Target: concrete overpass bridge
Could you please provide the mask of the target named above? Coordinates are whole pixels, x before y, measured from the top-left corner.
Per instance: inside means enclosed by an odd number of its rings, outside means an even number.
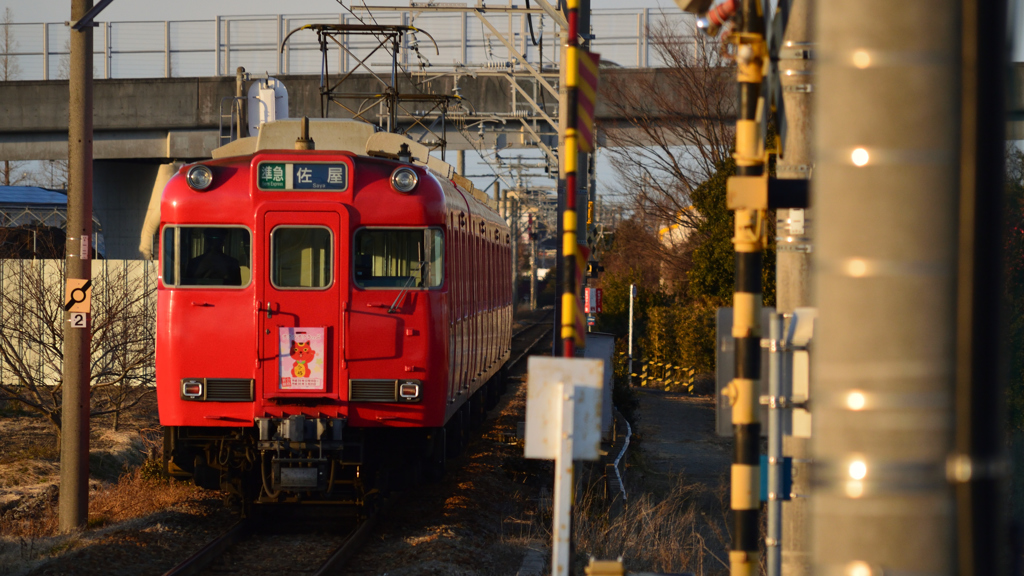
[[[138,239],[151,190],[157,182],[162,164],[209,158],[212,150],[225,142],[231,102],[236,93],[236,78],[223,76],[190,78],[98,79],[94,85],[94,202],[96,214],[104,224],[108,252],[112,258],[137,258]],[[446,74],[427,79],[407,76],[398,83],[400,93],[460,94],[463,103],[452,106],[446,119],[447,150],[485,150],[497,148],[540,149],[550,154],[557,148],[557,100],[532,74],[480,71],[457,76]],[[68,84],[64,80],[0,82],[0,161],[62,160],[67,158]],[[321,117],[320,76],[283,74],[280,78],[289,91],[289,117]],[[430,106],[409,104],[397,120],[412,139],[436,145],[441,126],[421,115]],[[374,77],[365,73],[346,79],[345,93],[372,94],[382,88]],[[604,69],[605,81],[629,82],[629,75],[659,75],[660,69]],[[606,126],[623,125],[607,103],[599,99],[597,111],[599,121]],[[337,104],[329,104],[328,117],[352,117],[350,113]],[[542,79],[557,86],[557,73],[544,72]],[[349,108],[357,108],[366,101],[342,100]],[[382,117],[383,109],[366,114],[371,120]]]
[[[237,93],[235,77],[97,79],[94,89],[94,209],[107,231],[107,251],[111,258],[138,258],[138,240],[153,187],[168,174],[167,163],[210,158],[210,152],[223,142],[225,104]],[[449,116],[448,150],[481,150],[495,147],[548,150],[557,147],[557,100],[530,74],[482,71],[458,75],[442,74],[429,79],[408,77],[398,83],[402,93],[460,94],[466,104]],[[63,160],[67,152],[68,89],[66,80],[0,82],[0,160]],[[289,93],[289,116],[320,117],[321,106],[319,75],[281,75]],[[1024,63],[1013,68],[1008,139],[1024,139]],[[429,143],[437,137],[423,128],[422,110],[412,106],[410,114],[399,115],[399,124],[410,131],[410,137]],[[633,76],[667,74],[663,69],[603,68],[603,82],[630,83]],[[628,125],[605,100],[598,99],[597,116],[604,129],[629,130]],[[371,93],[381,85],[369,74],[352,76],[346,83],[346,93]],[[331,117],[352,117],[340,107],[333,104],[327,115]],[[544,79],[553,83],[558,74],[545,72]],[[361,102],[351,99],[343,102],[356,108]]]

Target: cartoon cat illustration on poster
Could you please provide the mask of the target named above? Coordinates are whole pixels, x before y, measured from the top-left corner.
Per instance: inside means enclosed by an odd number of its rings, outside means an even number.
[[[297,378],[305,378],[311,376],[311,367],[307,365],[313,360],[315,353],[309,341],[302,342],[292,341],[290,351],[290,357],[294,360],[291,375]]]

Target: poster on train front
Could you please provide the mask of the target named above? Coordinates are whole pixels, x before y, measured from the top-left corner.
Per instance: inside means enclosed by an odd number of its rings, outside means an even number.
[[[279,327],[279,390],[325,390],[324,361],[324,327],[297,328]]]

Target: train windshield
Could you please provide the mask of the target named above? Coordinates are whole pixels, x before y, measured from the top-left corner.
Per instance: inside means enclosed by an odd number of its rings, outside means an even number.
[[[165,226],[163,244],[163,280],[165,285],[182,286],[205,286],[242,287],[249,283],[251,275],[251,235],[249,230],[243,227]]]
[[[439,288],[443,281],[443,243],[442,231],[435,229],[372,229],[360,229],[355,235],[354,266],[355,281],[360,288]]]
[[[332,255],[333,235],[328,228],[318,227],[280,226],[272,231],[272,283],[276,288],[293,289],[323,289],[329,287],[333,280],[333,259]]]

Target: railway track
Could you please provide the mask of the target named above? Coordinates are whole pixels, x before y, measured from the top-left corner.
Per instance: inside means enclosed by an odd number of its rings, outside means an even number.
[[[513,333],[512,353],[506,368],[510,369],[520,361],[542,341],[549,337],[553,328],[551,322],[552,310],[548,310],[539,319],[527,323],[518,330]]]
[[[195,576],[208,572],[219,574],[253,574],[266,572],[268,566],[242,549],[252,547],[261,548],[267,545],[259,540],[274,540],[275,535],[267,533],[266,523],[256,518],[241,520],[195,553],[165,573],[164,576]],[[291,537],[302,539],[301,550],[295,553],[306,558],[317,553],[312,551],[318,549],[325,551],[318,556],[325,559],[321,564],[300,567],[292,564],[288,572],[297,572],[323,576],[340,573],[347,562],[360,547],[374,527],[378,515],[374,514],[347,527],[339,532],[337,524],[324,530],[310,530],[309,526]],[[513,351],[508,363],[508,368],[515,366],[543,341],[549,338],[552,328],[550,321],[552,312],[548,311],[538,319],[527,323],[513,333]],[[280,549],[290,544],[277,541],[272,545]],[[280,553],[289,554],[285,549]],[[238,553],[231,554],[232,549]]]
[[[365,541],[376,522],[376,514],[355,523],[339,535],[336,526],[318,531],[308,524],[304,530],[282,539],[280,535],[268,531],[268,527],[256,520],[242,520],[191,556],[164,574],[164,576],[195,576],[208,572],[219,574],[253,574],[266,573],[270,567],[265,560],[241,548],[272,548],[275,553],[294,557],[294,561],[287,561],[289,568],[284,572],[312,574],[318,576],[337,574]],[[317,556],[316,550],[324,551],[318,556],[325,559],[319,564],[310,564],[310,556]],[[294,547],[294,555],[287,553],[289,547]],[[228,556],[233,549],[236,553]]]

